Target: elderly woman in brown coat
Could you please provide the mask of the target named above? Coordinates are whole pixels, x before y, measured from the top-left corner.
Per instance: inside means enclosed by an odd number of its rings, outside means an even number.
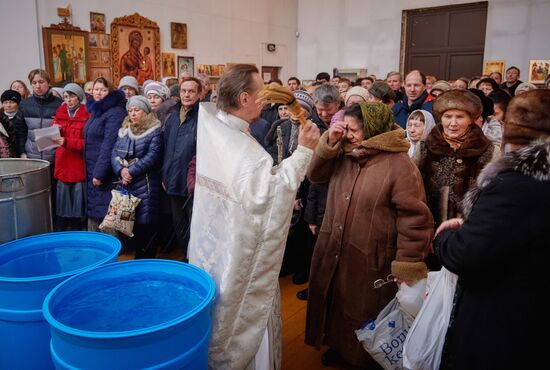
[[[378,366],[359,343],[354,332],[368,320],[373,319],[395,295],[397,288],[396,284],[387,284],[377,290],[373,286],[374,281],[390,274],[403,281],[412,282],[425,277],[427,271],[424,261],[433,229],[433,220],[425,201],[425,195],[420,174],[407,153],[409,145],[401,128],[393,123],[391,111],[383,103],[362,103],[346,108],[343,122],[333,124],[321,138],[308,171],[308,178],[313,182],[329,185],[326,212],[315,248],[311,267],[306,329],[306,343],[319,348],[323,343],[331,348],[323,354],[322,361],[327,366],[344,363],[365,368]]]
[[[477,178],[482,169],[492,160],[500,156],[500,150],[490,142],[481,129],[475,122],[482,115],[482,104],[480,99],[470,91],[462,90],[452,90],[442,94],[434,101],[433,110],[436,121],[440,122],[430,133],[424,142],[420,143],[418,151],[413,154],[413,159],[417,164],[422,175],[429,207],[433,214],[437,226],[445,220],[456,217],[461,217],[462,213],[460,204],[465,194],[471,186],[475,184]]]

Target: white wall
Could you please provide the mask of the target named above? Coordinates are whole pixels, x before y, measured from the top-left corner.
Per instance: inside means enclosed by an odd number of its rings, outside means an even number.
[[[0,14],[0,34],[2,38],[2,43],[0,47],[0,92],[9,88],[12,81],[18,79],[23,81],[28,84],[27,76],[29,71],[42,64],[43,54],[39,42],[41,34],[37,25],[37,18],[36,5],[33,0],[20,0],[16,3],[11,3],[9,5],[2,4]]]
[[[461,0],[417,0],[413,1],[399,0],[298,0],[298,22],[300,35],[298,41],[298,75],[304,79],[313,79],[318,72],[325,71],[331,73],[333,68],[368,68],[368,72],[383,78],[390,70],[399,70],[402,10],[473,2]],[[505,60],[506,67],[517,65],[522,71],[522,77],[527,77],[529,59],[550,59],[550,44],[548,40],[550,33],[550,0],[489,0],[485,50],[485,60]]]
[[[253,63],[260,67],[264,65],[283,67],[281,73],[283,79],[296,74],[296,61],[297,0],[138,0],[17,0],[2,8],[0,15],[0,34],[4,39],[0,61],[0,90],[7,88],[12,80],[21,79],[27,82],[26,76],[31,69],[44,65],[43,56],[41,27],[59,23],[56,8],[65,7],[70,3],[72,7],[74,25],[89,31],[90,27],[89,11],[105,13],[109,33],[111,20],[117,17],[138,13],[156,22],[160,26],[161,51],[195,57],[195,64],[224,64],[228,62],[244,62]],[[186,23],[188,32],[188,50],[170,49],[170,22]],[[267,43],[277,44],[277,51],[273,53],[265,52]],[[12,42],[6,42],[7,35],[12,35]]]

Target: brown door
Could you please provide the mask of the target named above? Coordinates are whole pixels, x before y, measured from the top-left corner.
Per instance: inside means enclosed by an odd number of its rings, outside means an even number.
[[[262,66],[262,77],[265,83],[269,82],[270,80],[279,79],[279,71],[281,67],[266,66]]]
[[[409,10],[403,11],[406,22],[404,68],[406,73],[411,70],[418,69],[428,75],[433,75],[440,79],[451,80],[460,77],[471,77],[482,73],[486,29],[487,7],[487,2]]]

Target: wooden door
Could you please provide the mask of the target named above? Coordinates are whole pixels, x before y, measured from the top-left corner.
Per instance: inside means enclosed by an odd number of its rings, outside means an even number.
[[[487,2],[409,10],[405,10],[403,15],[404,21],[404,58],[401,59],[405,74],[414,69],[419,69],[427,75],[433,75],[440,79],[451,80],[462,76],[469,77],[482,74],[487,14]]]

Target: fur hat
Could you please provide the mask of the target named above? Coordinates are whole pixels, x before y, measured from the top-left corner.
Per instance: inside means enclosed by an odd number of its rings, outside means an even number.
[[[147,99],[144,96],[138,95],[130,97],[128,100],[126,107],[127,111],[131,106],[136,107],[141,109],[147,113],[151,113],[151,108],[150,104]]]
[[[293,93],[295,99],[297,100],[301,107],[305,109],[310,115],[313,110],[314,105],[313,100],[313,99],[306,91],[300,90],[295,90]]]
[[[78,84],[74,83],[68,83],[68,84],[64,86],[64,92],[68,92],[73,94],[77,96],[80,102],[81,102],[85,99],[85,95],[84,91]]]
[[[366,103],[368,101],[369,93],[366,89],[360,86],[354,86],[347,91],[345,96],[344,103],[346,104],[348,100],[351,96],[359,96],[363,98]]]
[[[2,103],[5,101],[12,101],[18,104],[19,104],[21,100],[21,96],[20,93],[14,90],[7,90],[3,92],[0,98],[0,99]]]
[[[155,94],[159,96],[164,100],[169,96],[170,92],[166,85],[162,83],[154,81],[153,81],[149,83],[144,87],[144,95],[146,96],[150,94]]]
[[[546,89],[530,90],[513,98],[508,106],[505,118],[503,138],[503,143],[508,143],[524,145],[535,139],[545,136],[550,136],[550,90]]]
[[[384,102],[389,102],[389,101],[394,99],[395,97],[395,93],[391,88],[386,82],[378,81],[376,81],[368,91],[370,94],[377,98],[382,100]]]
[[[430,94],[432,90],[439,90],[443,92],[451,90],[452,87],[450,83],[444,80],[437,80],[432,86],[430,90]]]
[[[482,113],[482,104],[480,99],[473,93],[467,90],[450,90],[440,95],[434,100],[433,107],[433,113],[437,120],[440,121],[441,117],[445,111],[455,109],[467,112],[474,122]]]
[[[120,81],[118,88],[121,89],[126,86],[127,87],[133,88],[136,92],[137,94],[139,91],[139,87],[138,82],[136,78],[132,76],[123,76]]]

